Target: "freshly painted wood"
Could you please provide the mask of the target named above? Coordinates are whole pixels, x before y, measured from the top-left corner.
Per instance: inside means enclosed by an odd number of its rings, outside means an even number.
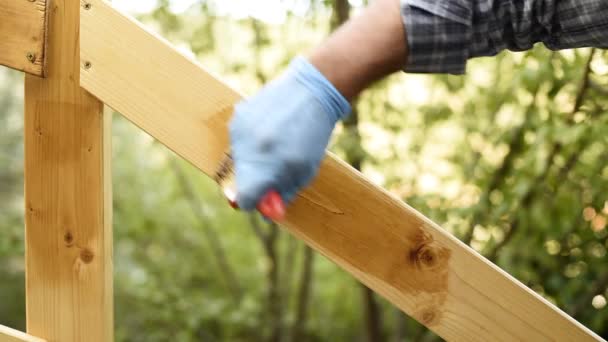
[[[0,342],[44,342],[44,340],[27,334],[17,330],[4,326],[0,325]]]
[[[104,116],[103,104],[79,86],[79,24],[80,2],[71,0],[53,0],[53,10],[50,16],[48,59],[48,79],[26,75],[25,86],[25,172],[26,238],[26,297],[27,333],[52,341],[111,341],[113,336],[112,247],[109,148],[109,117]]]
[[[284,225],[292,233],[351,273],[358,279],[447,340],[480,341],[546,341],[555,340],[588,341],[602,339],[456,239],[418,212],[368,180],[359,173],[330,154],[324,161],[319,175],[312,186],[305,190],[289,209]],[[226,124],[230,117],[233,104],[242,97],[196,63],[185,58],[163,40],[101,0],[91,0],[91,9],[81,11],[81,66],[81,85],[92,93],[207,174],[212,176],[229,144]]]
[[[47,26],[47,6],[51,0],[0,0],[0,64],[38,76],[44,76],[45,72],[45,53]]]

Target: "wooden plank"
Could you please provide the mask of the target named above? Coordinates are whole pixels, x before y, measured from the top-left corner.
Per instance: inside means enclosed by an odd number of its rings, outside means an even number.
[[[44,340],[27,334],[17,330],[4,326],[0,325],[0,342],[44,342]]]
[[[104,116],[103,104],[79,87],[79,24],[80,2],[71,0],[54,0],[50,21],[49,39],[53,42],[48,48],[48,79],[26,75],[25,86],[25,190],[26,212],[26,308],[28,333],[53,341],[111,341],[113,333],[112,249],[109,149],[109,116]]]
[[[373,184],[348,165],[330,155],[324,161],[319,175],[312,186],[305,190],[289,209],[287,218],[283,223],[288,230],[348,271],[368,286],[447,340],[484,341],[539,341],[562,340],[579,341],[602,340],[598,336],[450,235],[434,223],[381,188]],[[81,85],[210,176],[216,171],[223,152],[228,148],[227,122],[233,105],[241,96],[194,62],[181,55],[166,42],[102,0],[90,0],[91,8],[81,14],[81,60]]]
[[[45,76],[45,52],[47,32],[48,12],[47,8],[51,0],[0,0],[0,64],[38,76]]]

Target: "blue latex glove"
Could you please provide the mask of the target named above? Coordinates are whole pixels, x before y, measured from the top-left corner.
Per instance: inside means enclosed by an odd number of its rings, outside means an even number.
[[[284,74],[264,87],[258,94],[238,104],[235,109],[235,114],[230,124],[231,150],[234,161],[236,177],[237,203],[242,210],[253,210],[266,191],[277,190],[285,202],[289,203],[300,189],[308,184],[315,176],[322,160],[332,132],[338,120],[347,116],[351,109],[349,103],[327,79],[311,64],[303,56],[293,60]]]

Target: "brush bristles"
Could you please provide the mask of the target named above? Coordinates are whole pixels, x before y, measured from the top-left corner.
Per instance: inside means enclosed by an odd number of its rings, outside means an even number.
[[[215,175],[214,179],[218,184],[222,185],[227,178],[231,178],[233,175],[234,171],[234,167],[233,160],[230,154],[226,154],[226,156],[222,161]]]
[[[236,200],[236,192],[234,178],[234,167],[233,160],[230,154],[226,153],[226,157],[222,161],[215,175],[214,180],[219,184],[222,189],[224,195],[227,199],[229,203],[233,208],[237,209],[238,207]]]

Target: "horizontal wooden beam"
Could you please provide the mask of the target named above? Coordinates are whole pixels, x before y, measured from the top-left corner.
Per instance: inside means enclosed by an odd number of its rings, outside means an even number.
[[[4,326],[0,325],[0,341],[3,342],[44,342],[45,340],[32,336],[20,331]]]
[[[38,76],[45,76],[46,45],[48,8],[51,0],[0,0],[0,64]]]
[[[315,183],[303,192],[289,209],[287,218],[282,224],[295,235],[348,271],[376,292],[447,340],[486,341],[538,341],[561,340],[583,341],[600,340],[598,336],[586,328],[446,232],[437,225],[330,154],[324,161]],[[184,57],[166,42],[102,0],[90,0],[88,9],[83,9],[81,16],[81,85],[89,91],[208,175],[213,175],[228,145],[227,123],[231,115],[233,104],[241,98],[240,94],[212,75],[196,63]]]

